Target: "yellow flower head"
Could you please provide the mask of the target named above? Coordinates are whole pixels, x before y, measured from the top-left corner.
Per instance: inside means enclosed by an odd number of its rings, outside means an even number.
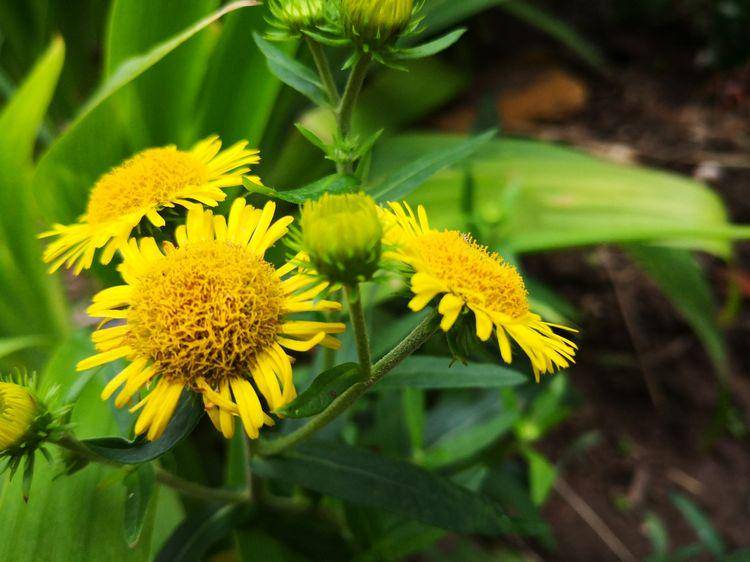
[[[30,431],[38,412],[37,402],[25,387],[16,384],[7,382],[0,382],[0,453],[17,446],[22,443]]]
[[[341,0],[341,15],[345,30],[355,42],[376,45],[382,45],[393,40],[406,29],[411,19],[414,8],[414,0]]]
[[[371,279],[378,267],[381,255],[381,243],[383,232],[377,205],[372,198],[364,194],[351,194],[331,195],[326,193],[317,200],[305,202],[301,211],[302,247],[316,270],[329,280],[350,285]]]
[[[76,223],[69,225],[55,224],[50,231],[40,234],[42,238],[56,238],[46,247],[44,261],[51,264],[50,273],[63,266],[70,268],[74,266],[76,274],[92,265],[96,251],[102,248],[101,263],[107,265],[119,247],[126,243],[135,227],[145,218],[156,227],[164,227],[165,221],[159,212],[178,205],[186,207],[197,201],[212,208],[225,198],[224,188],[241,184],[243,176],[250,170],[249,166],[259,162],[259,151],[247,149],[247,142],[239,142],[222,152],[219,137],[212,136],[198,143],[189,151],[179,150],[173,146],[147,149],[137,154],[101,177],[93,187],[86,210]],[[251,182],[260,183],[259,178],[250,175]]]
[[[437,311],[442,315],[441,328],[446,332],[452,327],[462,312],[471,311],[476,319],[476,336],[483,341],[489,340],[494,333],[498,341],[501,357],[509,364],[512,359],[510,338],[529,356],[537,381],[540,374],[554,372],[556,368],[566,368],[574,359],[576,344],[554,332],[551,328],[570,329],[542,321],[540,316],[530,311],[524,281],[514,266],[503,262],[500,256],[477,244],[472,238],[457,231],[439,231],[431,229],[424,209],[420,205],[416,216],[408,205],[391,203],[389,209],[381,211],[386,228],[386,245],[392,248],[385,256],[406,264],[412,270],[411,287],[414,296],[408,306],[417,312],[441,294]]]
[[[296,395],[292,377],[292,362],[285,350],[307,351],[318,344],[335,349],[340,343],[330,335],[343,332],[344,324],[287,319],[289,313],[340,310],[339,303],[315,299],[329,286],[296,272],[293,262],[277,269],[264,259],[265,251],[286,234],[293,217],[284,217],[273,223],[275,206],[271,201],[261,210],[248,205],[240,198],[233,203],[228,220],[196,206],[190,209],[185,224],[175,230],[176,245],[166,244],[162,252],[152,238],[132,239],[121,250],[123,262],[119,268],[126,284],[105,289],[95,296],[88,314],[110,321],[119,319],[118,325],[101,328],[91,336],[99,353],[77,364],[80,371],[126,357],[130,364],[105,387],[102,396],[105,400],[121,388],[114,405],[124,407],[140,390],[150,387],[150,391],[131,411],[141,410],[134,431],[155,440],[163,433],[185,388],[200,392],[214,425],[228,438],[234,434],[234,416],[239,416],[249,437],[256,438],[262,426],[274,424],[268,413],[290,402]]]

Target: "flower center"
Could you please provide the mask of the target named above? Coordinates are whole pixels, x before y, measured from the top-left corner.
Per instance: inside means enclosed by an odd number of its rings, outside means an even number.
[[[90,224],[100,224],[116,219],[135,211],[140,211],[144,214],[153,208],[158,207],[170,202],[186,188],[200,185],[208,181],[208,171],[205,165],[188,152],[184,152],[172,147],[148,149],[132,157],[100,178],[93,188],[87,208],[86,219]]]
[[[214,383],[248,373],[257,354],[274,343],[281,321],[283,294],[281,284],[272,266],[243,247],[212,240],[171,251],[134,285],[135,295],[126,320],[131,329],[129,344],[141,355],[150,358],[158,373],[191,386],[200,377]]]
[[[497,253],[489,253],[486,248],[477,244],[473,239],[456,231],[431,231],[416,238],[412,244],[418,259],[429,274],[446,283],[451,291],[465,299],[468,304],[478,306],[486,310],[503,313],[513,318],[519,317],[528,312],[527,292],[522,278],[514,266],[502,262],[502,258]]]

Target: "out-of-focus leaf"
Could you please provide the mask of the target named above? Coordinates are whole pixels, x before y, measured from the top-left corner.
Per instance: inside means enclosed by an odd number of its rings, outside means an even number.
[[[127,139],[120,127],[113,127],[112,112],[116,110],[111,103],[113,96],[191,38],[227,13],[257,4],[252,0],[240,0],[227,5],[142,54],[125,60],[109,76],[86,103],[78,115],[40,160],[34,178],[34,191],[41,209],[48,219],[69,223],[79,215],[85,206],[86,194],[96,177],[121,160],[127,151]]]
[[[401,59],[417,59],[432,56],[448,48],[457,42],[466,31],[465,27],[452,31],[432,41],[413,47],[400,49],[397,56]]]
[[[632,245],[627,248],[628,252],[656,283],[677,310],[681,313],[700,339],[718,372],[724,375],[728,373],[728,359],[725,339],[717,323],[718,310],[708,282],[699,264],[691,253],[685,250],[648,246],[638,246]]]
[[[654,512],[648,512],[644,519],[644,525],[645,533],[651,544],[652,553],[648,560],[659,560],[664,558],[668,554],[669,548],[669,536],[662,520]]]
[[[379,562],[385,560],[401,560],[413,554],[420,553],[434,544],[447,533],[443,529],[427,526],[415,521],[405,521],[396,525],[365,551],[357,556],[353,562]]]
[[[448,149],[438,150],[409,163],[368,188],[367,190],[377,201],[395,201],[406,197],[433,175],[462,161],[476,152],[496,135],[496,131],[492,130],[467,140],[463,143]]]
[[[469,170],[475,181],[475,219],[484,224],[514,254],[602,243],[636,242],[704,250],[720,256],[729,256],[730,239],[750,236],[750,227],[730,224],[721,200],[705,185],[688,178],[635,166],[624,166],[604,162],[579,152],[536,141],[501,139],[490,143],[472,158]],[[429,178],[412,199],[426,205],[433,227],[457,228],[466,222],[459,203],[466,170],[449,169]],[[461,146],[465,139],[439,135],[407,135],[376,146],[372,166],[372,178],[386,177],[406,164],[435,151]]]
[[[47,338],[40,336],[20,336],[22,337],[8,338],[0,338],[0,359],[1,359],[19,351],[44,345],[48,342]]]
[[[225,18],[220,38],[208,64],[206,80],[198,102],[197,118],[198,137],[219,132],[226,144],[246,139],[255,147],[261,141],[273,112],[282,84],[268,69],[262,52],[250,39],[250,34],[266,27],[265,18],[268,14],[268,2],[264,7],[232,13]],[[291,41],[278,46],[287,54],[293,53],[296,45]]]
[[[261,476],[285,481],[358,504],[392,511],[428,524],[462,533],[496,535],[519,530],[520,521],[513,521],[492,502],[459,486],[440,476],[404,462],[386,458],[364,450],[337,443],[307,442],[280,456],[265,458],[256,457],[252,464],[254,471]]]
[[[265,39],[259,33],[254,33],[253,37],[258,47],[265,56],[270,70],[277,78],[321,107],[326,107],[329,103],[321,83],[313,71],[301,63],[294,59]]]
[[[468,427],[460,426],[459,430],[446,433],[437,441],[424,451],[422,461],[426,467],[437,468],[470,458],[489,447],[510,430],[518,418],[518,412],[509,411],[505,412],[501,411],[489,420]]]
[[[410,387],[415,388],[499,388],[519,385],[528,382],[528,377],[517,371],[499,365],[474,363],[465,364],[459,363],[451,364],[451,359],[447,357],[437,357],[416,355],[409,357],[378,383],[378,388]]]
[[[228,536],[236,526],[240,524],[246,516],[246,506],[240,505],[233,505],[220,508],[212,512],[204,513],[196,513],[188,517],[174,532],[164,545],[156,557],[154,562],[201,562],[206,554],[214,544]]]
[[[124,481],[126,493],[125,501],[124,530],[125,540],[130,548],[135,548],[139,543],[146,523],[146,519],[155,491],[155,474],[152,464],[143,464],[127,475]]]
[[[557,477],[557,468],[547,460],[544,456],[529,448],[524,450],[524,455],[529,465],[529,477],[531,496],[533,502],[537,505],[542,505],[548,496],[552,488]]]
[[[321,412],[339,396],[352,386],[363,380],[363,375],[357,363],[344,363],[322,373],[315,378],[309,387],[290,403],[278,409],[276,412],[292,418],[302,418],[312,416]]]
[[[186,134],[194,120],[197,92],[205,71],[212,41],[210,34],[200,34],[174,50],[171,56],[155,64],[149,72],[136,82],[130,85],[116,101],[117,109],[134,148],[186,141]],[[127,60],[147,51],[218,8],[219,0],[194,0],[190,2],[155,2],[151,0],[116,0],[111,4],[105,46],[105,77],[109,77]]]
[[[246,530],[242,529],[235,532],[238,554],[241,562],[306,562],[308,559],[291,549],[284,543],[260,529],[254,529]]]
[[[301,204],[310,199],[316,199],[325,193],[336,194],[349,193],[353,191],[359,183],[357,179],[352,176],[342,176],[335,174],[326,177],[311,184],[300,188],[282,191],[278,191],[264,186],[260,186],[245,179],[243,181],[245,187],[249,193],[258,193],[268,197],[297,204]]]
[[[5,210],[0,216],[0,336],[18,336],[32,334],[64,334],[68,328],[66,307],[61,289],[56,280],[47,275],[42,261],[39,243],[36,238],[37,218],[33,212],[31,185],[32,161],[35,140],[56,86],[63,63],[65,50],[62,40],[57,37],[51,44],[14,96],[0,112],[0,207]]]
[[[421,454],[421,450],[424,442],[425,412],[425,394],[423,390],[412,388],[404,388],[402,391],[402,402],[404,414],[404,418],[411,443],[412,452]]]
[[[723,541],[707,517],[701,511],[698,506],[686,497],[677,493],[670,494],[671,501],[680,512],[686,521],[695,531],[700,541],[712,554],[718,558],[723,557],[726,552],[726,548]]]
[[[183,395],[172,418],[163,435],[155,441],[151,442],[141,438],[131,441],[118,437],[111,437],[91,439],[82,441],[90,450],[103,457],[124,464],[138,464],[154,460],[168,452],[189,436],[202,417],[204,410],[201,399],[194,393],[183,390]]]

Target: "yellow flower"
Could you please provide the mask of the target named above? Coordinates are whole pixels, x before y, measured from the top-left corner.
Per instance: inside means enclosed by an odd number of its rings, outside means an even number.
[[[305,202],[301,211],[301,230],[302,248],[309,257],[314,268],[326,278],[334,282],[350,285],[370,280],[378,268],[381,255],[382,226],[375,201],[364,193],[332,195],[326,193],[317,200]]]
[[[247,149],[247,142],[239,142],[222,152],[219,137],[213,136],[198,143],[189,151],[182,151],[173,146],[147,149],[135,155],[100,178],[92,189],[86,211],[76,223],[70,225],[54,224],[51,230],[40,234],[41,238],[54,237],[45,250],[44,261],[51,264],[50,273],[63,266],[69,268],[75,266],[76,274],[91,267],[96,251],[102,248],[101,263],[107,265],[119,247],[127,242],[133,230],[145,218],[156,227],[164,227],[165,221],[159,212],[178,205],[187,207],[196,202],[213,207],[226,198],[223,188],[240,185],[250,166],[259,162],[259,151]],[[257,176],[249,176],[250,181],[261,183]]]
[[[166,244],[163,252],[152,238],[132,239],[121,250],[124,259],[119,269],[126,284],[105,289],[96,295],[88,311],[91,316],[122,321],[114,326],[102,327],[91,336],[99,353],[79,363],[78,370],[85,370],[126,357],[130,364],[105,387],[101,398],[107,399],[122,386],[114,404],[121,408],[142,389],[151,386],[150,392],[130,411],[141,411],[134,430],[154,441],[163,433],[185,388],[201,393],[213,424],[228,438],[234,434],[234,416],[239,416],[249,437],[257,439],[261,426],[274,424],[268,413],[290,402],[296,395],[292,374],[292,361],[284,349],[306,352],[318,344],[335,349],[340,343],[329,334],[344,332],[344,324],[287,319],[290,313],[340,310],[340,303],[315,299],[328,287],[327,283],[311,283],[311,278],[296,272],[295,261],[276,269],[263,258],[267,249],[286,234],[293,217],[285,217],[273,222],[275,206],[271,201],[261,210],[248,205],[239,198],[232,205],[228,220],[194,206],[188,213],[186,223],[175,230],[176,245]]]
[[[17,384],[6,382],[0,382],[0,453],[21,444],[30,430],[38,411],[37,403],[28,390]]]
[[[536,379],[541,374],[554,372],[556,368],[566,368],[573,362],[577,348],[576,344],[554,332],[552,328],[575,331],[566,327],[544,322],[540,316],[530,311],[524,281],[514,266],[503,262],[500,256],[477,244],[472,238],[457,231],[439,231],[431,229],[424,209],[420,205],[416,216],[407,204],[392,203],[381,214],[386,226],[385,245],[390,248],[385,257],[405,263],[411,271],[411,289],[414,295],[408,306],[414,311],[419,311],[441,294],[437,311],[442,315],[441,328],[446,332],[452,327],[462,312],[471,311],[475,317],[477,338],[486,342],[495,334],[501,357],[508,363],[512,362],[511,339],[529,356]]]

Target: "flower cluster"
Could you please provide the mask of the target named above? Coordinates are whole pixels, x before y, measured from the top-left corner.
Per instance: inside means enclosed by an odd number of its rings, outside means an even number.
[[[66,265],[78,272],[91,266],[97,252],[105,265],[118,253],[122,284],[106,288],[95,295],[87,313],[101,321],[92,337],[97,353],[77,364],[80,371],[125,359],[126,365],[105,387],[101,397],[138,413],[134,432],[156,441],[164,432],[185,390],[199,393],[212,422],[227,439],[233,436],[237,418],[250,438],[257,438],[262,427],[275,424],[272,416],[296,397],[291,352],[306,352],[318,345],[336,350],[345,325],[326,318],[310,318],[318,312],[335,313],[342,305],[325,295],[339,285],[351,287],[374,278],[382,270],[404,274],[413,294],[408,308],[418,312],[435,301],[443,332],[451,331],[460,317],[471,322],[478,341],[494,339],[503,361],[511,362],[513,342],[529,357],[535,377],[566,367],[573,361],[577,345],[553,330],[568,328],[547,323],[530,310],[523,279],[515,267],[458,231],[431,229],[425,210],[397,202],[382,207],[366,194],[323,195],[302,205],[300,226],[290,244],[298,253],[278,267],[265,254],[290,231],[293,216],[277,217],[273,201],[259,209],[236,197],[226,216],[210,210],[226,197],[224,188],[240,184],[259,155],[241,142],[222,152],[220,140],[212,136],[187,152],[171,147],[144,150],[103,176],[93,187],[86,212],[74,225],[58,225],[41,236],[54,238],[44,255],[53,270]],[[27,431],[38,412],[38,403],[18,388],[0,385],[0,447],[7,449],[28,441]],[[166,229],[165,211],[185,207],[184,218],[173,212],[178,224]],[[152,236],[136,236],[147,227],[157,232]]]

